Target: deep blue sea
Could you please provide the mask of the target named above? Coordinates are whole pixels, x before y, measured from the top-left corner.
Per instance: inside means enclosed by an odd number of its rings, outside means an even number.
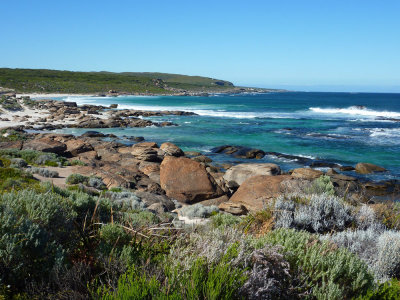
[[[195,112],[198,116],[171,116],[151,118],[152,120],[171,121],[178,124],[178,127],[160,127],[113,129],[104,129],[100,131],[117,134],[123,140],[123,136],[143,136],[146,140],[160,142],[171,141],[185,150],[198,150],[209,154],[212,147],[226,144],[247,146],[262,149],[267,152],[275,152],[310,157],[353,166],[358,162],[369,162],[386,168],[391,172],[381,175],[376,175],[378,179],[400,179],[400,123],[392,120],[382,120],[382,118],[400,119],[400,94],[288,92],[280,93],[223,95],[218,94],[208,97],[142,96],[100,97],[68,97],[63,100],[75,101],[79,104],[98,104],[107,105],[118,102],[120,108],[151,110],[181,110]],[[277,163],[284,169],[297,168],[296,161],[267,156],[262,160]],[[232,158],[219,155],[214,157],[218,161],[230,161]],[[63,131],[79,134],[86,130],[80,129],[67,129]]]

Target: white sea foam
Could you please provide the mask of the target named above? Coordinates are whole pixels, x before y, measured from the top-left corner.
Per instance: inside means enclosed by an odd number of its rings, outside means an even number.
[[[369,129],[370,133],[370,137],[377,137],[396,138],[400,138],[400,128],[373,128]]]
[[[342,114],[355,116],[376,117],[396,118],[400,118],[400,112],[388,111],[377,111],[362,107],[358,106],[349,106],[351,107],[343,108],[326,108],[314,107],[310,107],[309,110],[316,113],[325,114]]]

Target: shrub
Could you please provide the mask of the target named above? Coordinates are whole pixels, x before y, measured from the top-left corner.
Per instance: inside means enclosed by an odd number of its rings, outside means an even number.
[[[362,300],[382,300],[380,299],[389,300],[395,300],[399,299],[400,291],[400,284],[398,280],[397,279],[393,279],[391,280],[379,285],[377,289],[370,289],[367,293],[366,295],[361,296],[355,299]]]
[[[131,192],[107,192],[106,195],[115,205],[121,209],[136,210],[142,210],[146,208],[147,206],[142,200],[133,193]]]
[[[19,190],[27,188],[36,188],[39,186],[39,182],[33,178],[31,174],[18,169],[10,168],[0,168],[0,190],[3,191]]]
[[[50,170],[45,168],[41,168],[33,167],[30,171],[35,174],[39,174],[41,176],[49,178],[55,178],[59,176],[59,173],[56,171]]]
[[[69,163],[73,166],[78,166],[76,165],[81,166],[87,166],[87,163],[85,163],[79,160],[73,160]]]
[[[349,230],[331,235],[322,236],[321,239],[330,240],[340,246],[348,249],[359,256],[363,260],[366,262],[369,268],[374,274],[377,279],[382,280],[387,280],[393,277],[400,276],[400,233],[396,231],[388,231],[380,226],[373,226],[365,230],[357,230],[353,231]]]
[[[313,181],[306,191],[310,194],[326,194],[334,197],[335,193],[334,187],[329,176],[325,175],[323,175]]]
[[[123,214],[123,220],[128,223],[134,227],[147,227],[147,226],[159,223],[160,220],[157,215],[149,211],[143,210],[145,211],[139,211],[128,213]]]
[[[343,230],[353,222],[354,218],[352,215],[352,208],[339,198],[337,197],[324,194],[319,195],[314,194],[309,197],[307,204],[305,199],[297,199],[298,195],[280,196],[275,203],[275,211],[276,227],[293,228],[301,229],[313,232],[317,232],[321,233],[333,230]]]
[[[88,186],[98,189],[106,189],[106,185],[104,183],[101,178],[97,177],[90,177],[88,181]]]
[[[10,167],[15,168],[24,168],[28,166],[27,162],[24,159],[20,158],[12,158],[11,161]]]
[[[24,288],[26,281],[39,280],[43,280],[50,272],[54,267],[61,266],[65,258],[65,254],[69,247],[73,247],[75,238],[73,229],[73,225],[75,214],[65,200],[54,194],[40,194],[27,190],[18,192],[8,193],[0,195],[0,250],[0,281],[15,287]]]
[[[24,159],[27,163],[32,164],[45,165],[58,166],[63,164],[66,160],[66,159],[57,155],[53,153],[45,153],[40,151],[30,150],[7,149],[0,149],[0,156],[5,156],[11,158],[20,158]]]
[[[294,296],[294,289],[289,272],[289,265],[282,254],[279,247],[275,247],[265,243],[262,239],[255,239],[250,236],[246,236],[240,230],[230,227],[222,227],[215,229],[210,228],[207,226],[196,232],[191,232],[188,236],[184,236],[178,239],[175,245],[172,246],[170,253],[165,264],[184,273],[189,272],[199,258],[203,259],[210,266],[218,265],[222,263],[227,264],[234,270],[241,270],[246,279],[235,298],[242,297],[249,299],[274,299],[279,294],[283,300],[286,295],[289,300],[289,295]]]
[[[210,219],[211,222],[213,227],[215,228],[224,227],[230,227],[236,224],[240,223],[241,218],[237,216],[232,215],[228,213],[218,213],[216,214],[211,216]]]
[[[79,174],[72,174],[67,177],[66,182],[68,184],[80,184],[78,183],[86,184],[88,183],[89,177]]]
[[[245,233],[250,233],[258,235],[261,235],[266,233],[273,229],[274,222],[274,218],[272,210],[268,207],[267,208],[261,211],[256,211],[258,212],[248,214],[242,221],[240,225],[244,230]]]
[[[290,263],[292,270],[296,272],[308,291],[318,299],[348,299],[355,296],[365,294],[370,287],[373,286],[373,276],[368,272],[367,265],[356,256],[346,249],[342,248],[338,248],[327,242],[319,242],[317,237],[308,233],[303,231],[299,232],[292,229],[278,229],[271,232],[267,235],[267,242],[276,245],[282,245],[286,253],[285,257]]]
[[[220,211],[219,210],[218,207],[214,205],[210,206],[203,206],[202,204],[198,203],[197,204],[191,205],[186,206],[180,209],[180,214],[189,218],[189,219],[198,218],[205,218],[210,217],[212,213],[216,213]]]

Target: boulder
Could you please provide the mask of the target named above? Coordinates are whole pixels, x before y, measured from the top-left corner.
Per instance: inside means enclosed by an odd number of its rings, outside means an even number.
[[[223,146],[216,147],[210,150],[214,153],[224,153],[229,155],[233,155],[234,157],[241,158],[256,159],[260,159],[264,157],[266,153],[263,151],[259,149],[253,149],[248,147],[238,146],[225,145]]]
[[[132,146],[132,150],[131,153],[136,159],[146,161],[155,162],[160,161],[158,154],[158,147],[156,143],[148,142],[142,142],[144,143],[139,143]]]
[[[85,133],[80,136],[82,137],[106,137],[106,135],[100,132],[94,131],[89,131],[85,132]]]
[[[187,156],[200,156],[201,154],[200,152],[192,151],[186,151],[183,153]]]
[[[161,144],[160,149],[164,151],[165,155],[169,156],[173,156],[177,157],[184,156],[184,152],[177,146],[175,144],[168,142],[164,142],[166,143]]]
[[[376,172],[382,172],[386,171],[386,169],[382,167],[373,164],[367,163],[358,163],[355,168],[356,172],[362,174],[368,174]]]
[[[218,206],[222,203],[227,202],[229,199],[227,195],[224,195],[220,197],[207,200],[205,200],[198,203],[202,204],[204,206],[210,206],[215,205],[213,206]]]
[[[138,143],[132,146],[132,148],[142,147],[143,148],[158,148],[158,147],[157,143],[153,142],[140,142],[142,143]]]
[[[274,176],[266,175],[257,175],[249,178],[241,184],[238,190],[232,196],[229,201],[233,203],[240,204],[244,205],[248,210],[252,211],[256,211],[264,209],[266,204],[278,196],[283,192],[283,186],[289,186],[284,184],[285,181],[290,181],[295,180],[291,176],[287,175],[278,175]],[[285,192],[291,192],[289,191],[285,190]]]
[[[351,171],[355,170],[355,168],[351,166],[340,166],[339,169],[341,171]]]
[[[222,203],[218,206],[220,210],[233,215],[244,215],[248,213],[248,212],[247,208],[243,205],[239,203],[227,202],[223,202],[225,203]]]
[[[223,177],[227,185],[230,189],[234,189],[241,185],[244,181],[253,176],[260,175],[279,175],[281,171],[279,166],[275,164],[269,163],[259,163],[255,164],[239,164],[228,169]]]
[[[322,171],[317,170],[309,168],[298,168],[293,170],[291,175],[295,178],[307,179],[308,180],[313,180],[320,177],[320,176],[324,174]]]
[[[92,151],[95,149],[89,144],[83,141],[78,139],[79,140],[70,140],[65,143],[67,147],[66,151],[67,150],[73,157],[77,156],[81,153]]]
[[[216,198],[222,195],[223,193],[219,186],[215,182],[215,181],[207,172],[203,165],[188,158],[181,157],[177,158],[172,156],[166,156],[163,161],[160,168],[160,176],[161,188],[165,190],[167,195],[171,198],[173,198],[185,203],[193,203],[208,199]]]
[[[36,139],[25,142],[23,146],[23,150],[27,149],[45,152],[49,152],[59,154],[63,153],[67,148],[67,146],[63,143],[54,140],[46,137],[44,138]]]
[[[198,162],[208,163],[212,162],[212,159],[204,155],[201,155],[197,156],[192,158],[192,159]]]

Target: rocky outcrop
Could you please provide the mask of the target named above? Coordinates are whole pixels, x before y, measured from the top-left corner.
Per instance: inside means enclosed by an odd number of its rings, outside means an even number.
[[[204,155],[198,155],[200,156],[193,157],[192,160],[194,160],[198,162],[205,163],[211,163],[212,161],[212,159]]]
[[[153,162],[158,162],[162,160],[162,153],[159,153],[158,145],[156,143],[148,142],[142,142],[144,143],[139,143],[132,146],[131,154],[137,159],[139,160]]]
[[[165,190],[166,194],[171,198],[173,198],[185,203],[193,203],[208,199],[215,198],[221,196],[223,193],[219,186],[215,182],[213,178],[208,174],[204,166],[199,163],[187,158],[181,157],[177,158],[172,156],[166,156],[163,161],[160,168],[160,176],[161,188]]]
[[[239,164],[228,169],[223,177],[228,187],[232,190],[236,190],[244,181],[253,176],[260,175],[279,175],[281,171],[279,166],[275,164],[269,163],[260,163],[258,164]]]
[[[40,151],[45,152],[49,152],[58,154],[62,154],[67,148],[67,146],[63,143],[54,140],[48,137],[43,138],[31,140],[24,142],[23,149],[26,150],[26,149]]]
[[[259,159],[263,158],[265,156],[265,152],[263,150],[250,148],[248,147],[239,146],[223,145],[225,146],[221,146],[211,149],[211,152],[216,153],[222,153],[226,154],[231,155],[238,158]]]
[[[378,172],[382,172],[386,171],[386,169],[382,167],[369,163],[358,163],[355,167],[356,172],[362,174],[368,174]]]
[[[161,144],[160,149],[164,151],[165,155],[169,156],[173,156],[177,157],[184,156],[184,152],[177,146],[175,144],[168,142],[164,142],[166,143]]]
[[[317,170],[309,168],[296,168],[298,169],[294,169],[291,174],[294,178],[298,178],[310,180],[313,180],[320,177],[320,176],[324,174],[322,171]]]
[[[220,210],[233,215],[244,215],[248,213],[248,212],[247,208],[243,205],[239,203],[235,203],[228,201],[230,202],[226,202],[222,203],[218,206]]]
[[[82,153],[87,152],[95,150],[94,149],[91,144],[90,144],[78,139],[72,139],[74,140],[70,140],[65,143],[67,148],[66,151],[71,155],[75,157]]]
[[[232,196],[229,201],[233,203],[240,204],[244,205],[248,210],[253,211],[258,211],[264,209],[267,203],[272,200],[278,196],[283,192],[283,186],[289,186],[282,184],[286,181],[294,180],[292,176],[286,175],[279,175],[275,176],[265,175],[258,175],[251,177],[242,183],[237,191]]]

